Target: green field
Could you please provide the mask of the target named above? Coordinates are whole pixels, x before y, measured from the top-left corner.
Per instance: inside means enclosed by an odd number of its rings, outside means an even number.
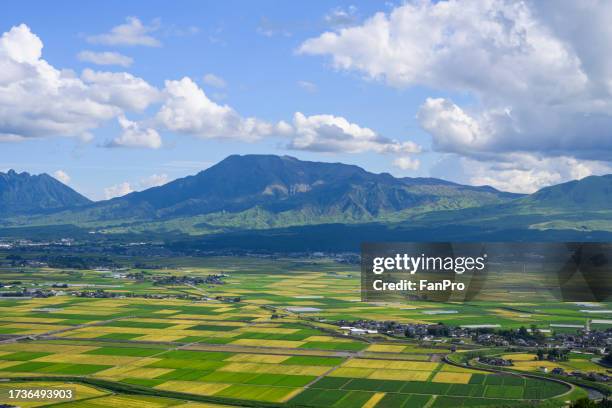
[[[359,302],[359,276],[357,268],[324,260],[279,259],[274,261],[252,258],[156,258],[157,268],[144,271],[160,276],[176,275],[204,276],[221,272],[226,275],[223,285],[158,285],[125,277],[128,273],[144,270],[127,268],[119,274],[110,271],[43,268],[1,268],[3,281],[18,280],[20,284],[49,289],[54,282],[67,283],[63,295],[44,298],[0,299],[0,378],[16,381],[61,378],[77,381],[94,381],[103,390],[141,394],[135,399],[160,398],[160,406],[173,406],[181,403],[230,405],[237,400],[249,405],[328,407],[433,407],[517,405],[529,401],[549,400],[565,394],[574,399],[585,392],[546,380],[496,374],[452,366],[440,360],[450,352],[450,344],[423,344],[379,334],[361,338],[346,335],[334,321],[363,319],[426,323],[442,322],[451,325],[496,323],[505,328],[536,325],[544,329],[555,323],[580,324],[588,317],[581,305],[550,302],[483,302],[467,304],[422,302],[373,304]],[[92,298],[75,296],[79,291],[97,289],[116,294],[114,298]],[[91,400],[65,403],[61,406],[102,406],[108,397],[105,393]],[[456,310],[454,314],[430,314],[429,310]],[[228,302],[214,298],[240,298],[240,302]]]

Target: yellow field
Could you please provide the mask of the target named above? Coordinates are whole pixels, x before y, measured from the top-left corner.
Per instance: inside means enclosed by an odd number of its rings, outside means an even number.
[[[435,362],[404,361],[387,360],[361,359],[360,358],[347,360],[343,365],[343,367],[359,368],[377,368],[381,369],[383,368],[397,370],[403,370],[426,371],[431,372],[440,364]]]
[[[468,384],[471,378],[472,374],[468,373],[444,372],[438,372],[435,376],[432,381],[435,382],[453,383],[460,384]]]
[[[300,341],[279,340],[257,339],[240,339],[232,342],[229,344],[238,345],[248,346],[263,347],[268,347],[291,348],[298,348],[306,342]]]
[[[53,354],[51,355],[42,357],[32,360],[38,362],[63,363],[86,364],[110,365],[121,366],[125,366],[140,360],[143,358],[139,357],[119,356],[98,355],[78,354]]]
[[[141,336],[136,338],[135,340],[142,341],[147,341],[168,342],[172,342],[180,339],[185,337],[187,336],[179,335],[155,335],[151,334],[149,335]]]
[[[351,368],[341,367],[328,374],[328,376],[335,377],[344,377],[363,378],[367,378],[376,370],[365,368]]]
[[[286,360],[291,356],[272,355],[262,354],[238,354],[233,356],[226,359],[225,361],[239,362],[246,363],[270,363],[268,364],[276,363],[280,363]]]
[[[5,316],[0,317],[0,321],[7,321],[15,323],[48,323],[50,324],[59,322],[65,319],[51,318],[29,317],[23,317],[13,316],[9,317]]]
[[[163,368],[143,368],[137,367],[125,372],[124,373],[125,378],[137,378],[152,379],[157,377],[168,373],[174,371],[173,369]]]
[[[114,396],[102,397],[87,401],[87,407],[96,408],[165,408],[175,406],[176,401],[164,398],[149,397],[143,396],[112,395]]]
[[[330,368],[317,366],[302,366],[265,364],[247,363],[232,363],[220,368],[219,371],[235,372],[244,373],[242,372],[257,373],[277,374],[296,375],[312,375],[316,376],[323,375]]]
[[[373,344],[375,345],[370,345],[366,350],[366,351],[373,352],[388,352],[399,353],[406,349],[406,346],[398,345]]]
[[[175,391],[203,395],[212,395],[230,386],[230,384],[214,383],[201,383],[190,381],[168,381],[155,387],[158,389]]]
[[[12,344],[0,345],[1,349],[14,352],[22,351],[37,352],[75,354],[79,354],[99,348],[99,347],[94,346],[68,345],[37,343],[16,343]]]
[[[94,376],[103,378],[107,378],[111,379],[120,377],[121,379],[131,376],[126,374],[129,373],[133,370],[152,364],[161,360],[156,358],[145,357],[124,366],[114,367],[95,373]]]
[[[463,373],[473,374],[477,373],[484,374],[488,374],[488,372],[480,370],[468,368],[454,366],[449,364],[443,364],[443,367],[439,370],[442,372]]]
[[[521,361],[534,361],[536,356],[532,354],[522,353],[519,353],[515,354],[509,354],[501,357],[505,359],[510,359],[514,362]]]
[[[363,408],[373,408],[384,398],[385,394],[386,393],[378,392],[373,395],[362,407]]]
[[[431,373],[427,371],[394,370],[378,369],[371,374],[366,378],[384,380],[414,381],[426,381]]]
[[[20,361],[0,361],[0,369],[9,367],[17,365],[23,363]]]
[[[351,342],[354,340],[349,339],[330,336],[317,335],[315,336],[311,336],[305,339],[305,341],[310,342]]]
[[[288,334],[292,334],[300,330],[298,329],[280,328],[270,327],[266,327],[250,326],[248,327],[244,327],[237,330],[240,332],[246,332],[265,333]]]

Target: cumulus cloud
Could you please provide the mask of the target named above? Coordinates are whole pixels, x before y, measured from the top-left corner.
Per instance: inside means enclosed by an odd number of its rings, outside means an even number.
[[[139,181],[139,189],[144,189],[161,186],[169,182],[170,180],[169,176],[164,173],[160,174],[154,174]]]
[[[126,72],[110,72],[85,69],[80,76],[71,71],[57,69],[42,59],[42,41],[24,25],[12,28],[0,38],[0,141],[17,141],[25,138],[51,136],[76,136],[85,141],[92,140],[92,131],[111,120],[116,119],[121,129],[121,134],[101,145],[107,147],[135,147],[156,149],[162,146],[161,132],[165,131],[208,139],[216,138],[253,142],[265,137],[281,137],[289,141],[288,147],[292,149],[327,152],[356,153],[368,152],[403,155],[419,152],[420,147],[411,142],[402,142],[379,135],[373,130],[350,122],[342,117],[330,115],[307,116],[297,111],[291,124],[284,121],[270,122],[255,117],[243,116],[228,105],[215,102],[189,77],[178,80],[167,80],[162,91],[142,79]],[[225,84],[222,78],[209,74],[204,77],[205,82],[219,87]],[[142,119],[135,121],[127,119],[130,112],[140,113]],[[302,83],[306,87],[314,87],[309,83]]]
[[[401,142],[381,136],[371,129],[350,122],[342,117],[330,115],[317,115],[307,116],[297,111],[293,119],[293,128],[291,132],[292,139],[288,146],[290,149],[325,152],[359,153],[368,152],[402,154],[403,153],[420,153],[420,147],[412,142]]]
[[[219,76],[215,75],[211,73],[208,73],[204,75],[203,80],[204,83],[213,87],[218,88],[225,88],[227,84],[225,80]]]
[[[479,122],[450,101],[443,98],[428,98],[418,111],[417,118],[422,128],[428,132],[433,138],[433,144],[436,149],[440,151],[454,151],[460,148],[467,152],[476,150],[485,142],[488,134]]]
[[[507,154],[513,152],[556,157],[570,156],[582,160],[610,160],[612,148],[612,54],[601,51],[612,41],[612,31],[608,22],[612,17],[612,2],[531,2],[496,0],[479,0],[470,2],[425,0],[407,2],[386,13],[377,13],[358,25],[327,32],[303,42],[297,50],[301,54],[330,56],[335,69],[355,71],[372,80],[382,81],[391,86],[401,88],[417,86],[443,91],[470,95],[473,100],[469,105],[459,106],[448,97],[427,99],[421,108],[418,119],[422,127],[432,135],[434,149],[479,157],[494,153]]]
[[[205,92],[191,79],[187,77],[177,81],[171,80],[165,82],[165,99],[163,104],[156,116],[156,120],[164,127],[171,131],[203,138],[227,138],[251,141],[282,131],[282,124],[275,125],[253,117],[242,117],[228,105],[220,105],[209,99]]]
[[[418,170],[420,166],[420,160],[409,157],[398,157],[393,161],[393,165],[403,170]]]
[[[86,141],[91,138],[90,131],[98,127],[103,123],[120,115],[125,110],[142,111],[158,97],[158,91],[141,79],[126,73],[110,73],[85,70],[80,77],[74,72],[55,68],[42,58],[43,42],[23,23],[4,33],[0,39],[0,140],[11,141],[35,137],[58,136],[76,136]]]
[[[165,172],[160,174],[155,174],[141,179],[134,183],[126,181],[117,184],[104,189],[104,195],[106,199],[110,199],[123,196],[136,191],[141,191],[149,188],[162,186],[172,180],[170,178]]]
[[[504,156],[496,155],[489,159],[481,158],[477,160],[469,157],[458,157],[454,154],[446,155],[437,165],[443,169],[436,171],[445,174],[452,174],[451,179],[458,182],[476,185],[489,185],[504,191],[523,193],[532,193],[544,187],[586,177],[592,175],[599,175],[612,173],[612,166],[609,162],[590,160],[580,160],[570,156],[551,157],[529,153],[511,153]]]
[[[142,111],[147,108],[150,104],[159,100],[161,95],[159,91],[144,80],[124,72],[102,72],[85,69],[82,75],[82,79],[89,87],[89,91],[96,99],[127,110]]]
[[[128,194],[134,191],[132,187],[129,182],[123,182],[116,185],[111,186],[104,189],[104,195],[106,199],[110,199],[123,196]]]
[[[109,147],[135,147],[157,149],[162,146],[162,139],[158,132],[152,128],[144,126],[140,123],[128,120],[125,116],[119,116],[118,121],[122,131],[120,135],[109,142],[104,146]]]
[[[157,18],[149,25],[143,24],[137,17],[126,17],[126,23],[114,27],[107,33],[89,36],[86,38],[88,42],[95,44],[114,45],[137,46],[143,46],[156,47],[161,46],[161,42],[150,34],[160,29],[160,22]]]
[[[68,184],[70,182],[71,178],[65,171],[61,170],[58,170],[53,173],[53,177],[64,184]]]
[[[133,59],[129,57],[119,53],[115,52],[98,52],[87,50],[85,50],[80,52],[77,56],[78,60],[85,62],[89,62],[98,65],[115,65],[125,67],[129,67],[133,63]]]

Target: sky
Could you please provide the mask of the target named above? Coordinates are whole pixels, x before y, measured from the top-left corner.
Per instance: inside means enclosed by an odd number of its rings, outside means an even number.
[[[159,185],[203,170],[231,154],[284,154],[307,160],[357,164],[370,171],[410,177],[437,177],[467,184],[493,186],[502,190],[529,193],[552,184],[612,172],[612,25],[612,2],[591,0],[582,2],[473,0],[468,2],[419,0],[404,2],[309,1],[299,2],[229,0],[218,2],[107,1],[98,5],[88,2],[66,1],[44,2],[23,1],[6,3],[0,15],[0,169],[50,174],[93,200],[100,200]]]

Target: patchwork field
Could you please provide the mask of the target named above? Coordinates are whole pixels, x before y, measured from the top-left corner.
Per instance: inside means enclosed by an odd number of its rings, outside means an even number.
[[[545,399],[569,391],[566,387],[558,384],[512,376],[489,375],[475,370],[462,369],[439,362],[405,361],[356,358],[275,355],[254,349],[252,353],[209,352],[146,346],[135,347],[119,343],[74,342],[66,340],[17,343],[0,345],[0,376],[7,378],[63,376],[85,376],[161,390],[234,399],[282,403],[317,407],[324,406],[346,407],[363,406],[425,406],[431,399],[433,407],[452,406],[469,401],[471,405],[496,405],[513,403],[525,399]]]
[[[424,344],[377,335],[362,338],[345,335],[334,322],[368,319],[414,322],[442,322],[452,325],[494,323],[506,328],[532,324],[548,327],[555,322],[573,324],[584,322],[583,305],[497,302],[473,304],[414,302],[399,304],[371,304],[359,302],[359,275],[353,267],[326,261],[319,262],[288,260],[269,261],[251,258],[158,259],[156,269],[126,269],[119,274],[108,271],[43,268],[0,269],[4,281],[19,279],[20,284],[50,289],[54,283],[63,282],[62,295],[45,298],[0,298],[0,379],[17,381],[60,378],[81,385],[85,401],[64,402],[61,407],[197,407],[230,406],[238,401],[244,406],[313,407],[410,407],[507,406],[553,398],[571,391],[566,386],[548,381],[496,374],[445,364],[440,357],[450,352],[450,344]],[[224,284],[180,284],[162,285],[127,278],[128,273],[143,271],[162,276],[206,276],[213,273],[224,273]],[[81,297],[83,290],[111,294],[115,297]],[[454,310],[458,313],[435,314],[436,310]],[[525,356],[524,369],[531,372],[530,362]],[[580,365],[593,362],[584,360],[569,363]],[[574,390],[571,398],[585,394]],[[88,388],[101,394],[88,395]]]

